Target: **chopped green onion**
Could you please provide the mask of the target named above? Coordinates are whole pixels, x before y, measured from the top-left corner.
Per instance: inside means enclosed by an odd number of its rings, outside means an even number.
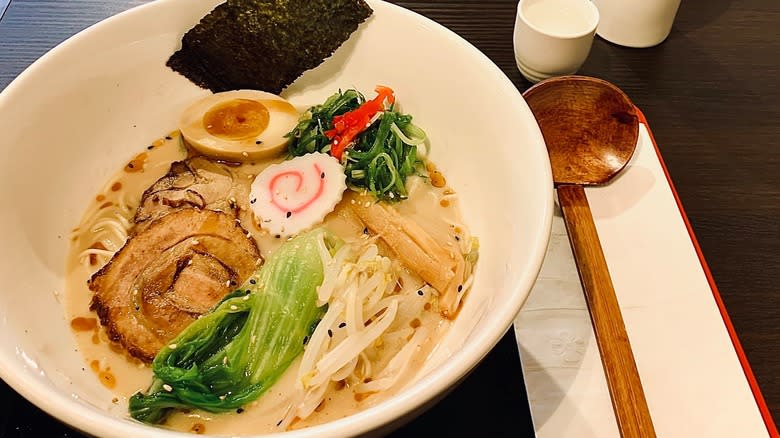
[[[345,152],[342,158],[348,186],[355,191],[368,191],[378,199],[389,202],[397,202],[407,198],[406,181],[409,175],[425,175],[425,170],[417,148],[421,146],[426,148],[427,136],[423,130],[412,123],[412,116],[398,112],[393,105],[378,115],[367,129],[358,135],[353,143]],[[291,139],[288,148],[289,156],[297,156],[316,151],[328,153],[332,145],[324,133],[333,128],[332,120],[335,115],[340,115],[353,110],[365,102],[363,95],[352,89],[333,94],[322,104],[311,107],[302,117],[295,129],[286,135]]]

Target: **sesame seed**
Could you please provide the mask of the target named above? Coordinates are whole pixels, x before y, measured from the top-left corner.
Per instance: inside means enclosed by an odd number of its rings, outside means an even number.
[[[254,284],[252,285],[256,284],[256,280],[255,279],[251,279],[249,280],[250,284]]]
[[[290,218],[292,214],[293,213],[289,211],[286,213],[286,217],[289,218]]]
[[[364,207],[366,208],[370,207],[371,203],[370,205],[370,201],[369,203],[368,201],[364,203]]]
[[[262,141],[261,140],[257,140],[256,139],[255,144],[262,144]]]
[[[424,294],[425,293],[421,290],[418,290],[417,292],[419,296],[423,296]]]
[[[457,289],[458,292],[462,292],[463,288],[463,285],[459,285]]]
[[[199,241],[195,239],[194,238],[191,242],[192,245],[198,245],[199,243]]]
[[[368,234],[368,228],[366,227],[364,227],[363,232],[363,234]]]
[[[320,176],[322,180],[323,179],[325,178],[325,174],[323,171]]]
[[[172,137],[170,136],[165,136],[165,139],[168,140],[172,140]]]
[[[249,156],[248,152],[244,151],[243,153],[242,151],[242,155],[243,157],[247,157]]]
[[[168,392],[172,392],[173,388],[169,385],[168,384],[164,384],[163,387],[164,390]]]
[[[251,296],[247,294],[247,296],[246,294],[243,298],[244,301],[248,301],[250,297]]]
[[[346,327],[346,323],[344,322],[340,323],[338,326],[339,328],[343,328]]]
[[[274,236],[278,239],[282,237],[278,234]]]
[[[177,344],[173,343],[174,344],[170,344],[168,347],[173,350],[174,349],[178,348],[177,347]]]
[[[255,204],[257,200],[256,197],[255,199],[251,199],[250,202],[250,204]]]
[[[328,336],[332,338],[333,337],[333,333],[331,329],[328,329]]]
[[[276,425],[277,427],[280,426],[283,420],[284,419],[280,419],[277,423]]]
[[[223,395],[219,396],[219,399],[223,401],[226,399],[226,395]]]
[[[155,147],[153,145],[149,145],[148,147],[147,145],[147,150],[151,150]]]
[[[226,365],[228,361],[228,359],[226,355],[225,357],[223,357],[222,363]]]
[[[231,305],[230,308],[230,310],[238,310],[238,307],[235,305]]]
[[[238,408],[236,411],[237,414],[242,414],[244,411],[244,409],[242,408]]]
[[[309,339],[308,335],[307,337],[306,335],[303,340],[303,343],[304,345],[307,344],[307,343]]]

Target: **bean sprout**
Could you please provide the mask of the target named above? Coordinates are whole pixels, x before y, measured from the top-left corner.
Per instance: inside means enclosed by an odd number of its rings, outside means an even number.
[[[372,393],[378,387],[388,389],[394,386],[408,369],[409,364],[429,333],[420,327],[411,329],[408,322],[422,309],[422,299],[416,292],[424,287],[420,280],[407,272],[400,265],[381,255],[375,241],[359,240],[354,243],[346,243],[332,256],[325,251],[320,251],[325,268],[324,280],[318,291],[319,301],[328,304],[328,309],[309,340],[298,370],[294,393],[290,399],[290,407],[278,427],[286,428],[295,417],[306,419],[323,400],[328,388],[336,381],[351,381],[358,393]],[[399,342],[398,352],[391,356],[384,365],[377,360],[376,347],[384,343],[381,339],[386,332]],[[421,301],[415,310],[404,312],[405,301],[416,299]],[[399,325],[406,327],[391,334],[387,329]],[[379,383],[370,384],[376,372]]]

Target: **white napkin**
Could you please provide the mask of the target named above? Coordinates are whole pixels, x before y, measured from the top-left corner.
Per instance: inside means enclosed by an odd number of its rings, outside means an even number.
[[[637,151],[627,169],[609,186],[586,190],[624,318],[658,437],[764,437],[768,434],[720,314],[646,127],[641,124]],[[525,305],[514,321],[536,433],[539,438],[579,437],[619,437],[599,354],[562,217],[558,209],[553,220],[551,240],[539,278]]]

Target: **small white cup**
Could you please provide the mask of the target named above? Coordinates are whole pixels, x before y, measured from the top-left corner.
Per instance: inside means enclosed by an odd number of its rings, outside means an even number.
[[[619,45],[630,47],[641,48],[654,46],[664,41],[670,33],[681,0],[592,0],[598,9],[601,18],[597,31],[598,35],[606,40]]]
[[[572,74],[578,70],[586,59],[590,51],[597,26],[599,22],[599,12],[590,0],[519,0],[513,38],[516,63],[523,76],[533,83],[551,77]]]

